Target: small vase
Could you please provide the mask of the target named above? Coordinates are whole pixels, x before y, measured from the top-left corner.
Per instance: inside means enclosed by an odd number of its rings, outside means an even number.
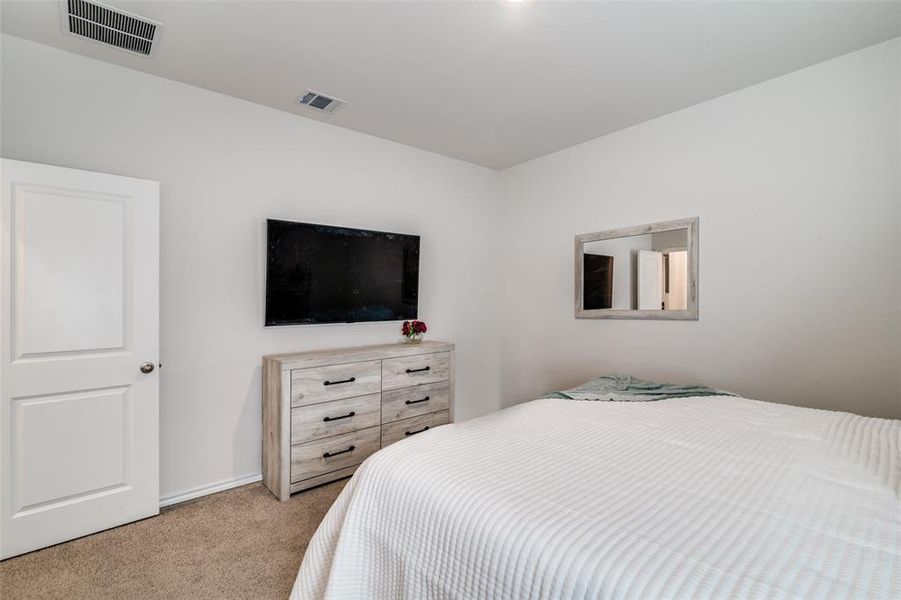
[[[422,334],[415,334],[411,336],[405,336],[406,338],[407,343],[416,344],[418,344],[422,342]]]

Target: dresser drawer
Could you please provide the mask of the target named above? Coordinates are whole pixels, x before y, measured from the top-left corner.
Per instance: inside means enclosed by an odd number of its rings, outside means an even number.
[[[449,423],[449,411],[445,410],[438,412],[419,416],[383,425],[381,428],[381,442],[382,448],[393,443],[435,427]]]
[[[394,390],[384,392],[382,396],[382,422],[387,423],[429,413],[448,409],[450,392],[450,385],[448,381],[431,384],[426,384]]]
[[[291,370],[291,390],[292,406],[302,406],[344,398],[360,396],[379,392],[381,388],[381,361],[339,364],[331,366]]]
[[[337,400],[312,405],[296,407],[291,410],[291,444],[296,444],[376,426],[380,425],[380,393],[357,397]]]
[[[386,359],[382,361],[382,389],[387,390],[449,380],[450,362],[449,353],[443,352],[405,357]]]
[[[359,464],[379,449],[380,427],[371,428],[295,445],[291,447],[291,478],[292,483]]]

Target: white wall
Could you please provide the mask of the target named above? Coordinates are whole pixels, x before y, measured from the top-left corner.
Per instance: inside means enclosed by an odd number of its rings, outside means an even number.
[[[901,40],[896,39],[526,163],[504,172],[505,198],[505,243],[505,317],[502,351],[504,403],[511,405],[610,371],[666,380],[701,382],[767,400],[901,419],[901,262],[901,157],[899,153],[899,119],[901,112]],[[695,216],[700,216],[700,321],[692,322],[573,320],[572,244],[574,234]]]
[[[262,219],[274,217],[422,234],[421,316],[430,323],[430,338],[457,341],[458,416],[463,419],[610,372],[722,386],[756,398],[901,418],[901,183],[898,140],[901,135],[901,40],[879,45],[578,146],[500,173],[10,37],[2,36],[1,152],[6,157],[153,179],[161,181],[162,274],[161,320],[161,488],[164,496],[260,472],[260,355],[265,353],[394,341],[398,324],[366,324],[266,329],[262,327]],[[700,322],[573,320],[573,234],[700,215]],[[504,332],[493,338],[499,318]]]
[[[493,242],[497,221],[498,175],[493,171],[8,36],[2,37],[2,153],[5,157],[151,179],[161,181],[161,494],[167,496],[213,483],[260,472],[260,356],[266,353],[399,341],[399,323],[262,328],[262,221],[271,217],[420,234],[422,239],[420,316],[430,324],[430,338],[457,342],[457,416],[464,419],[499,407],[496,347],[486,341],[483,326],[493,315]]]

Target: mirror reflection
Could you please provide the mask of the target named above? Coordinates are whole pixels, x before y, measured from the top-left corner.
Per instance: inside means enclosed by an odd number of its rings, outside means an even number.
[[[689,233],[687,228],[587,242],[583,243],[582,310],[609,309],[683,311],[688,309],[688,249]]]

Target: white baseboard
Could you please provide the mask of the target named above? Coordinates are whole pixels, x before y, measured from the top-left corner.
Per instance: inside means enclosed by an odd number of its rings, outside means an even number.
[[[161,508],[215,493],[257,482],[262,480],[262,473],[248,476],[226,480],[213,484],[197,488],[184,492],[163,497],[160,498],[159,506]]]

